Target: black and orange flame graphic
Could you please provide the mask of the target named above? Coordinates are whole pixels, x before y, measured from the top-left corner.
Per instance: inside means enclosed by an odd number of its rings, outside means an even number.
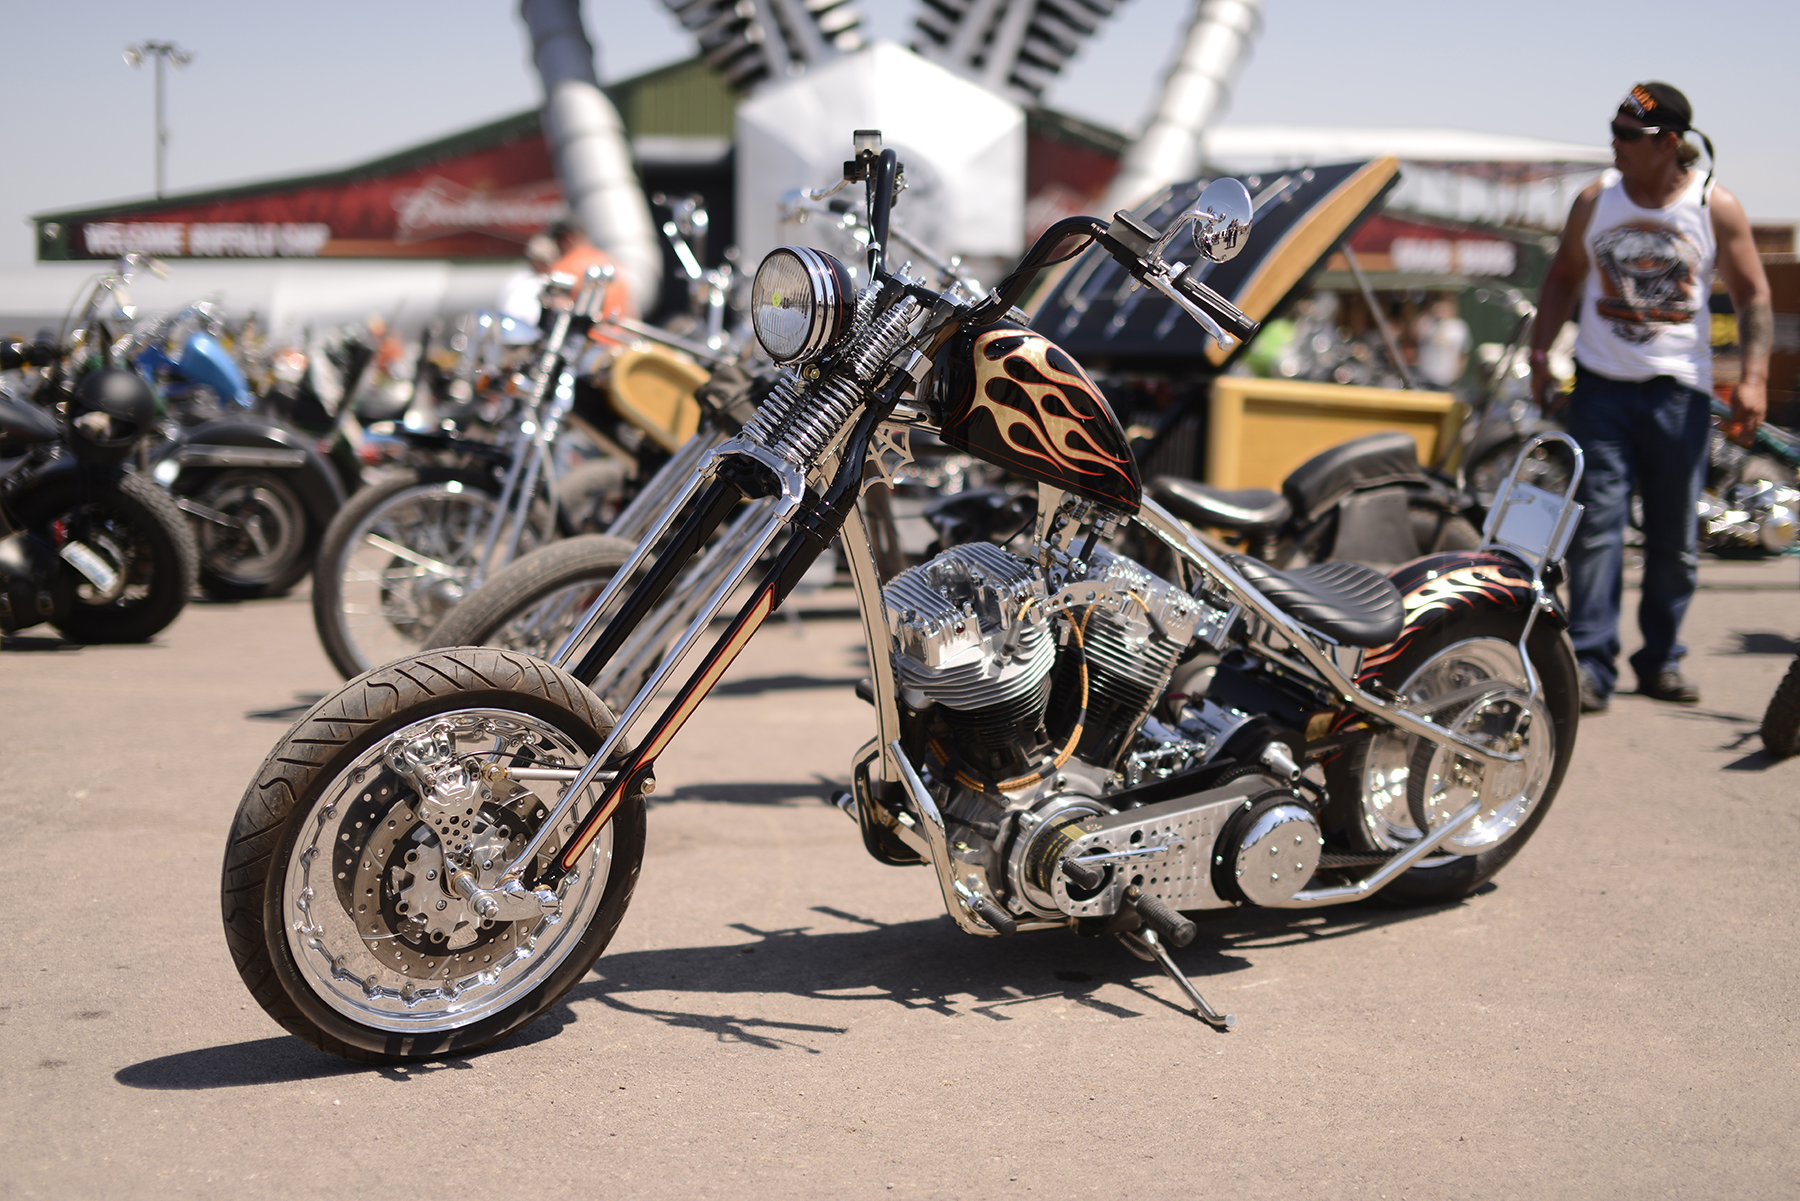
[[[1137,508],[1141,487],[1128,445],[1098,388],[1076,363],[1041,335],[1019,326],[989,328],[975,337],[969,351],[974,373],[967,400],[955,417],[956,433],[984,456],[1067,489]],[[984,412],[993,420],[995,439],[982,426],[976,415]]]
[[[1395,573],[1394,581],[1401,592],[1407,620],[1399,637],[1387,646],[1367,654],[1359,681],[1378,679],[1384,667],[1402,655],[1418,634],[1459,609],[1481,603],[1497,608],[1527,609],[1535,599],[1531,583],[1518,565],[1497,556],[1462,553],[1423,559]]]

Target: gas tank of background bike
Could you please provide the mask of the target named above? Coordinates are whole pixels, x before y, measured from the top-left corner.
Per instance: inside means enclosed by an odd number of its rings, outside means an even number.
[[[1018,474],[1134,515],[1141,505],[1142,484],[1127,436],[1098,386],[1071,357],[1040,333],[1010,320],[962,331],[939,352],[934,362],[933,404],[943,442]]]
[[[24,454],[31,446],[56,441],[61,432],[56,418],[46,410],[0,395],[0,459]]]

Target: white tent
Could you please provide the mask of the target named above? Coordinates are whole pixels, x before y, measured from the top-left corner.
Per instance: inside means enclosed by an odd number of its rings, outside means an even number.
[[[1013,257],[1022,251],[1023,236],[1025,125],[1021,107],[895,44],[880,41],[798,77],[767,85],[739,106],[736,116],[736,235],[746,263],[756,265],[771,248],[796,238],[796,227],[779,222],[780,196],[794,188],[827,186],[841,178],[843,161],[851,157],[852,134],[857,128],[882,130],[885,145],[898,151],[909,184],[894,214],[907,231],[943,254]]]

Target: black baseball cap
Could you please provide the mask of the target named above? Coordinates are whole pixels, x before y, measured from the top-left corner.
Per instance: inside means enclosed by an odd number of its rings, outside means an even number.
[[[1652,81],[1634,85],[1619,106],[1619,112],[1663,129],[1680,133],[1689,131],[1692,127],[1692,106],[1683,93],[1668,83]]]

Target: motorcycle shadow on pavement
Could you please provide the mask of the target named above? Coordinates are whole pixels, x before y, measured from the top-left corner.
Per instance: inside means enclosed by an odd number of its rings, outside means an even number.
[[[808,926],[768,931],[737,922],[732,926],[757,940],[746,944],[630,951],[603,955],[591,976],[511,1045],[527,1045],[581,1020],[587,1002],[597,1002],[618,1013],[703,1032],[719,1042],[823,1055],[825,1038],[848,1033],[860,1010],[870,1004],[1008,1022],[1027,1009],[1054,1013],[1074,1005],[1117,1020],[1139,1018],[1156,1009],[1190,1012],[1175,987],[1154,965],[1135,960],[1111,938],[1085,939],[1052,931],[987,942],[972,956],[969,940],[945,917],[889,924],[826,906],[814,906],[814,912],[860,929],[823,932]],[[1360,933],[1429,915],[1449,906],[1404,909],[1373,905],[1352,905],[1317,911],[1231,910],[1200,916],[1201,936],[1174,956],[1203,992],[1253,965],[1253,952]],[[728,999],[776,993],[822,1004],[815,1022],[760,1016]]]
[[[1116,1021],[1142,1017],[1157,1009],[1187,1013],[1174,986],[1154,966],[1134,959],[1111,939],[1082,939],[1050,932],[987,943],[979,956],[969,955],[970,940],[943,917],[889,924],[824,905],[813,911],[858,929],[821,931],[810,926],[768,931],[737,922],[731,927],[755,939],[747,943],[617,952],[603,956],[589,977],[543,1017],[513,1037],[473,1057],[375,1067],[345,1062],[285,1034],[185,1051],[125,1066],[113,1078],[124,1087],[154,1091],[204,1091],[373,1074],[398,1082],[435,1073],[471,1069],[475,1058],[552,1039],[603,1004],[610,1021],[648,1019],[670,1028],[697,1031],[720,1043],[820,1055],[870,1004],[1008,1022],[1029,1009],[1037,1017],[1075,1006]],[[1201,936],[1174,957],[1204,991],[1251,967],[1254,952],[1357,934],[1431,915],[1453,906],[1403,909],[1362,903],[1316,911],[1228,910],[1200,916]],[[759,1015],[756,998],[770,993],[818,1003],[815,1021]],[[774,1007],[792,1013],[793,1004],[780,1000]]]

